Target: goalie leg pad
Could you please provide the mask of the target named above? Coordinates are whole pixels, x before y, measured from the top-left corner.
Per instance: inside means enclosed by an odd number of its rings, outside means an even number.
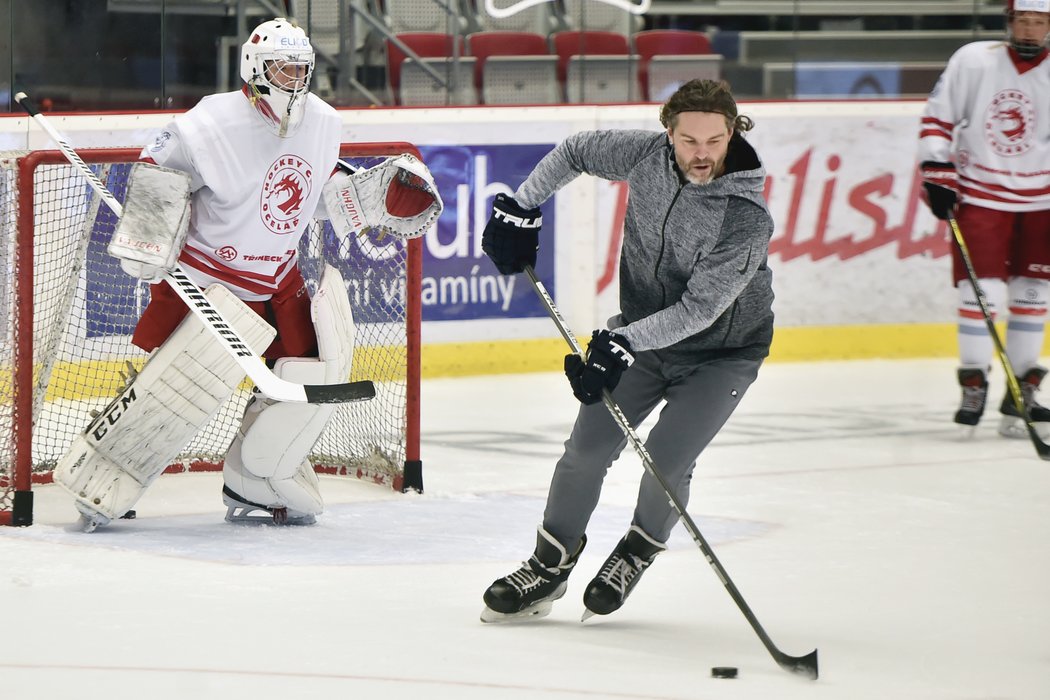
[[[356,330],[346,286],[339,271],[330,265],[325,266],[317,292],[311,302],[311,314],[318,340],[319,356],[326,365],[324,383],[338,383],[348,381],[352,367]]]
[[[107,518],[119,518],[131,508],[144,491],[193,437],[214,415],[244,378],[244,372],[196,317],[186,317],[169,339],[152,355],[143,368],[75,440],[54,471],[54,480],[73,495],[82,514],[97,513]],[[205,292],[210,300],[250,346],[258,352],[270,343],[275,334],[275,330],[224,287],[214,285]]]
[[[235,444],[239,443],[240,460],[247,471],[260,478],[280,480],[292,477],[306,457],[337,408],[337,404],[313,404],[297,402],[279,402],[257,394],[246,410]],[[274,373],[284,379],[300,383],[323,384],[326,365],[321,360],[305,358],[282,358],[275,364]]]
[[[261,478],[284,479],[293,476],[321,434],[337,408],[335,404],[317,404],[278,402],[257,395],[246,410],[239,433],[242,465],[252,474]],[[310,304],[321,358],[281,358],[275,363],[274,372],[284,379],[304,384],[328,384],[348,381],[352,367],[354,332],[352,312],[342,277],[334,267],[326,266],[318,291]]]
[[[254,508],[272,513],[286,508],[290,518],[319,514],[324,507],[316,477],[307,456],[337,409],[336,405],[277,402],[257,395],[247,408],[240,428],[228,452],[224,467],[224,500],[230,508],[227,520],[242,520]],[[351,372],[355,330],[351,307],[341,275],[334,267],[327,266],[310,307],[318,340],[320,358],[281,358],[275,363],[274,372],[284,379],[306,384],[321,384],[347,381]]]
[[[285,509],[291,522],[300,522],[306,516],[313,516],[322,512],[323,504],[316,475],[307,456],[337,407],[331,404],[311,404],[274,401],[257,394],[247,408],[240,428],[227,453],[224,465],[224,501],[230,508],[227,514],[227,521],[243,520],[253,508],[273,513]],[[327,365],[319,359],[283,358],[276,363],[274,372],[282,378],[307,383],[322,383]],[[246,512],[238,513],[236,508],[245,508]]]

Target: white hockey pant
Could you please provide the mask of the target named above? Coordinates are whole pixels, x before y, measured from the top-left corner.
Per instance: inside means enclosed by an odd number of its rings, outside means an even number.
[[[74,495],[78,509],[87,516],[122,517],[137,501],[145,490],[224,404],[244,378],[245,373],[196,316],[189,314],[122,392],[79,434],[54,470],[54,481]],[[213,285],[204,293],[256,353],[264,351],[275,335],[274,329],[223,286]]]

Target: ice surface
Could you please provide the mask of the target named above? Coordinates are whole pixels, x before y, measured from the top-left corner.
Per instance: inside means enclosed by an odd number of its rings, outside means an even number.
[[[1046,700],[1050,690],[1050,464],[1037,459],[1029,442],[1005,440],[994,433],[1002,376],[995,374],[991,412],[969,441],[950,422],[958,393],[950,360],[767,365],[732,420],[698,462],[689,510],[770,637],[785,653],[801,655],[819,647],[821,679],[812,683],[778,669],[699,551],[681,527],[622,610],[580,623],[582,590],[629,523],[641,466],[629,447],[610,472],[569,592],[546,619],[493,625],[479,623],[482,590],[530,554],[552,470],[576,410],[563,376],[547,374],[424,381],[423,391],[424,494],[404,495],[364,483],[321,477],[328,510],[315,527],[279,528],[224,523],[219,474],[165,475],[139,503],[137,520],[119,521],[90,534],[72,531],[76,511],[57,486],[37,489],[36,525],[28,529],[0,528],[0,593],[5,650],[0,657],[0,698],[57,698],[230,700],[248,697],[426,699],[569,699],[590,698],[811,700]],[[736,680],[710,678],[712,666],[737,666]]]

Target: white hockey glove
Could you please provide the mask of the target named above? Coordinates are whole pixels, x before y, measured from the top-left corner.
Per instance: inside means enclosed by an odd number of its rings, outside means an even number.
[[[443,209],[443,204],[431,174],[424,164],[412,155],[403,154],[366,170],[359,171],[350,175],[338,175],[329,180],[323,188],[324,204],[335,231],[343,236],[370,228],[392,235],[400,239],[409,239],[421,236],[433,225]]]
[[[122,267],[128,274],[148,282],[158,281],[174,267],[186,238],[189,221],[190,179],[187,173],[143,162],[132,163],[129,175],[123,214],[117,225],[107,249],[108,253],[119,259]]]

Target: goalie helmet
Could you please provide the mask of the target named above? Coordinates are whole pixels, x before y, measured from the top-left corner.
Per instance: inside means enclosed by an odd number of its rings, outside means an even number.
[[[244,91],[257,111],[278,136],[284,137],[294,133],[302,121],[315,61],[315,55],[309,39],[303,30],[285,18],[275,18],[256,27],[242,47],[241,76],[245,84]]]
[[[1046,48],[1046,32],[1037,40],[1030,37],[1020,38],[1015,35],[1013,24],[1017,13],[1033,13],[1050,14],[1050,0],[1007,0],[1005,10],[1008,28],[1007,39],[1009,44],[1022,58],[1031,59],[1040,55]]]

